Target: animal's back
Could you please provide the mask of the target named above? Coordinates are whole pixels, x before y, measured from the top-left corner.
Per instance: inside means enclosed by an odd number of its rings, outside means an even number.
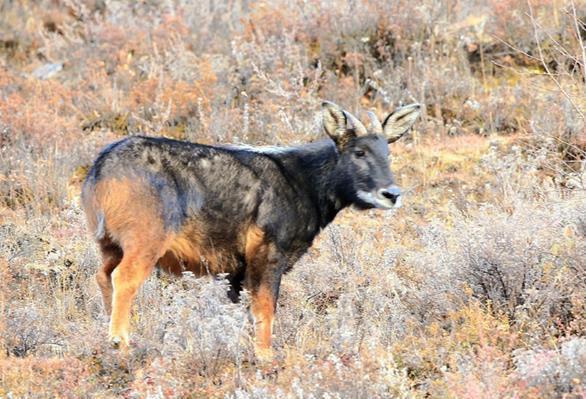
[[[244,256],[247,237],[254,228],[254,215],[260,200],[262,181],[257,172],[265,160],[252,154],[236,156],[236,152],[220,148],[165,139],[134,136],[114,143],[103,150],[92,167],[84,184],[82,199],[91,229],[98,240],[116,244],[124,250],[130,247],[157,248],[152,256],[160,260],[160,266],[175,272],[187,269],[197,273],[212,272],[229,272],[238,266],[239,258]]]

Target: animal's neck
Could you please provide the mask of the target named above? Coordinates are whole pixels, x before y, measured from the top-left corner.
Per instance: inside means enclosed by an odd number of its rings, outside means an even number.
[[[338,212],[350,204],[343,194],[346,185],[345,178],[337,169],[339,155],[336,148],[331,140],[323,140],[318,142],[294,148],[289,152],[278,157],[286,164],[291,164],[290,171],[296,176],[296,180],[303,182],[301,186],[305,194],[311,197],[312,201],[316,206],[320,227],[324,227],[333,221]]]

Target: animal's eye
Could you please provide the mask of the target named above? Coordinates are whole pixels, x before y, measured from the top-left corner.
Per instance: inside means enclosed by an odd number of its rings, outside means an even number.
[[[363,157],[365,156],[365,152],[362,150],[356,150],[355,153],[356,157]]]

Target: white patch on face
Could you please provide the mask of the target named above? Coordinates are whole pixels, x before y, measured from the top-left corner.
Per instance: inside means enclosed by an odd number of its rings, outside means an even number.
[[[402,205],[402,195],[400,195],[397,199],[394,205],[394,208],[400,208]]]
[[[402,206],[401,196],[398,197],[394,204],[390,199],[383,197],[377,195],[371,192],[368,192],[360,190],[357,193],[358,198],[367,203],[377,208],[382,209],[387,209],[398,208]]]
[[[368,204],[373,206],[377,208],[388,209],[392,208],[392,204],[389,199],[384,199],[387,201],[380,201],[372,192],[368,192],[360,190],[357,193],[358,198]]]
[[[206,159],[202,159],[200,162],[200,166],[205,169],[210,167],[211,164],[210,161]]]

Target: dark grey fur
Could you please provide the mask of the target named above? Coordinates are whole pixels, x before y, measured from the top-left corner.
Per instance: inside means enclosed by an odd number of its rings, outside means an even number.
[[[195,220],[204,226],[211,245],[226,251],[233,251],[240,226],[252,222],[262,229],[277,251],[272,256],[278,265],[268,270],[246,270],[243,253],[235,253],[234,257],[240,260],[237,269],[228,270],[233,287],[231,297],[235,300],[244,280],[271,281],[277,295],[281,275],[288,270],[311,245],[317,234],[334,219],[338,212],[349,205],[364,209],[380,206],[387,208],[397,201],[400,194],[389,167],[388,137],[382,134],[357,135],[357,128],[349,123],[346,117],[333,109],[331,115],[336,131],[324,122],[327,131],[331,138],[314,143],[292,147],[269,149],[228,146],[210,146],[160,138],[136,136],[126,138],[109,146],[102,151],[91,169],[84,185],[85,197],[101,179],[126,177],[131,179],[140,178],[149,182],[157,199],[162,205],[165,228],[170,231],[178,231],[187,223]],[[359,192],[380,195],[381,200],[372,200],[359,196]],[[107,233],[102,224],[96,233],[102,236]]]

